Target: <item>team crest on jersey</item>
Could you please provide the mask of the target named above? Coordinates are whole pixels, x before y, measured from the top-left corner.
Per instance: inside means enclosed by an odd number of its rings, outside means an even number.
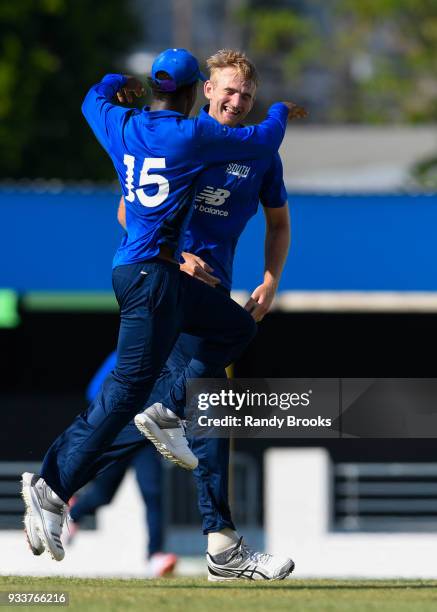
[[[247,166],[235,163],[230,163],[226,169],[226,173],[229,174],[236,176],[239,178],[247,178],[251,169],[250,166]]]
[[[204,212],[220,216],[228,216],[229,212],[221,209],[212,207],[218,207],[224,204],[226,200],[230,195],[231,191],[221,188],[215,188],[212,186],[207,186],[200,192],[199,192],[195,198],[195,208],[202,212]]]

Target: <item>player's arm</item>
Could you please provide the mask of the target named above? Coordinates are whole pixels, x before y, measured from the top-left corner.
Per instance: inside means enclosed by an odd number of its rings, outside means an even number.
[[[124,198],[125,197],[121,196],[117,212],[117,219],[119,223],[123,228],[125,231],[126,229],[126,210],[125,205]]]
[[[264,278],[262,283],[253,292],[245,307],[252,315],[255,321],[260,321],[270,309],[277,290],[290,245],[291,237],[290,218],[287,198],[287,194],[283,180],[283,174],[282,163],[278,153],[272,158],[272,163],[264,178],[260,194],[266,221]]]
[[[260,124],[246,127],[231,128],[222,125],[217,122],[194,119],[195,138],[196,148],[195,154],[198,159],[206,163],[223,163],[229,160],[231,156],[233,161],[251,158],[261,158],[277,152],[284,137],[287,121],[307,114],[305,110],[291,102],[274,103],[270,108],[264,121]]]
[[[289,209],[286,202],[281,208],[271,208],[263,207],[266,220],[265,253],[265,263],[263,283],[254,290],[248,302],[245,307],[257,322],[261,321],[270,309],[278,287],[280,279],[289,249],[291,237]]]
[[[87,94],[82,105],[82,111],[86,119],[102,146],[107,150],[110,144],[111,134],[119,128],[127,113],[131,111],[112,103],[112,101],[117,93],[117,97],[120,102],[132,101],[132,95],[140,96],[144,92],[143,87],[137,78],[116,74],[108,74],[101,81],[92,87]]]

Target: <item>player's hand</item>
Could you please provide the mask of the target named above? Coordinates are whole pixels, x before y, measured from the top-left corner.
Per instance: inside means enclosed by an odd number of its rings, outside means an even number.
[[[249,299],[244,308],[248,311],[256,322],[260,322],[271,308],[276,291],[276,287],[271,284],[263,283],[256,288]]]
[[[119,102],[123,104],[132,103],[134,99],[134,95],[137,97],[141,97],[145,91],[143,86],[141,82],[135,77],[127,76],[127,80],[123,88],[117,91],[117,98]]]
[[[305,108],[298,105],[292,102],[288,101],[284,101],[283,104],[285,104],[289,110],[288,119],[290,121],[294,119],[301,119],[306,118],[309,114],[307,110]]]
[[[182,252],[182,256],[184,260],[184,264],[180,264],[180,269],[186,273],[204,282],[212,287],[216,287],[221,282],[220,279],[212,275],[213,269],[204,261],[199,257],[193,254],[186,252]]]

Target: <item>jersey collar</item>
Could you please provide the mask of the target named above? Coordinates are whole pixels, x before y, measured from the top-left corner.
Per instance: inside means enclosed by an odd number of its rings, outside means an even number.
[[[216,119],[209,115],[209,104],[205,104],[202,108],[199,113],[198,117],[202,120],[208,120],[214,122],[219,123]],[[235,127],[244,127],[244,125],[243,124],[239,124]]]
[[[213,117],[209,115],[209,104],[207,104],[203,106],[198,115],[199,119],[211,121],[217,122],[216,121]]]
[[[187,117],[183,114],[175,111],[169,110],[162,110],[152,111],[150,110],[150,106],[144,106],[143,108],[143,112],[145,113],[147,117],[153,118],[174,117],[179,117],[184,118]]]

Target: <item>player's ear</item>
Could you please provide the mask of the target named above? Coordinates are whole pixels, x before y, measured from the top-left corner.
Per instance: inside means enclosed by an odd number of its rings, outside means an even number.
[[[204,82],[204,94],[207,99],[211,99],[212,97],[213,84],[211,80],[208,80]]]

